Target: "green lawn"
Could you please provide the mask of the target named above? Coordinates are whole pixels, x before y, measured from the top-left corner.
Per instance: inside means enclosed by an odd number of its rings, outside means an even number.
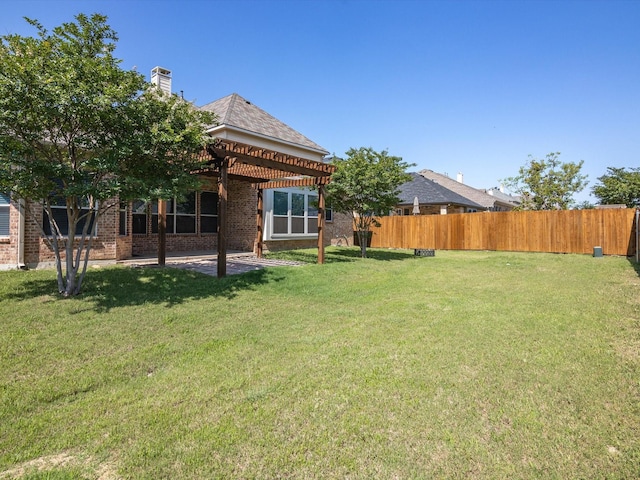
[[[220,280],[176,269],[110,267],[90,270],[81,298],[58,299],[54,271],[0,272],[0,478],[56,479],[309,478],[640,478],[640,270],[624,258],[484,252],[437,252],[435,258],[413,257],[412,252],[372,250],[368,259],[359,260],[355,249],[328,249],[327,264],[274,268]],[[313,250],[279,255],[313,262]]]

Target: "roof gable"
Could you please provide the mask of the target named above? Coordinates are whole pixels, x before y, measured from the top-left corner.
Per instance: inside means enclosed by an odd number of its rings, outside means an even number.
[[[271,115],[237,94],[234,93],[199,108],[215,113],[221,126],[234,127],[252,133],[300,146],[328,154],[327,150]]]
[[[399,196],[400,201],[399,205],[412,205],[416,196],[420,204],[435,205],[446,205],[451,204],[479,209],[484,209],[485,207],[464,197],[449,189],[416,173],[410,173],[412,179],[399,187]]]

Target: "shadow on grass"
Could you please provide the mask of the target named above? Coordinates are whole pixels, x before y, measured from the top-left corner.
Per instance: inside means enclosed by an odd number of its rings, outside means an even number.
[[[93,309],[99,312],[105,312],[118,307],[152,304],[163,304],[168,308],[190,300],[214,297],[233,299],[240,291],[255,289],[258,285],[280,281],[285,277],[275,269],[263,269],[226,277],[221,279],[196,272],[168,267],[143,267],[137,268],[110,267],[101,269],[92,269],[87,271],[81,295],[71,298],[85,302],[84,310]],[[56,294],[55,271],[52,276],[45,278],[41,276],[21,283],[20,289],[6,295],[5,298],[27,301],[50,294],[53,301],[65,301]]]
[[[627,259],[631,265],[634,269],[637,275],[640,277],[640,263],[636,262],[635,260],[635,256],[628,256]]]
[[[325,249],[325,263],[350,262],[357,261],[361,259],[360,247],[329,247]],[[305,249],[303,250],[294,250],[278,252],[272,252],[268,254],[268,258],[274,258],[287,260],[291,260],[308,263],[317,263],[317,249]],[[367,258],[375,260],[386,261],[408,260],[414,256],[408,251],[380,249],[373,249],[367,248]]]

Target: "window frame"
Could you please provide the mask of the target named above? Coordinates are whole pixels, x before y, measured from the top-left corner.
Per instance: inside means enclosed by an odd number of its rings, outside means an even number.
[[[302,239],[318,239],[317,223],[318,207],[312,203],[317,202],[318,196],[317,191],[295,188],[273,189],[267,190],[264,218],[265,222],[264,241]],[[282,205],[283,194],[287,194],[287,214],[283,214]],[[300,197],[303,197],[303,204],[302,215],[300,208]],[[286,233],[282,231],[284,218],[286,221]],[[296,227],[303,226],[303,231]]]
[[[50,207],[58,225],[62,238],[69,238],[67,219],[68,221],[66,201],[60,200],[57,204],[50,203]],[[51,229],[51,225],[48,216],[48,212],[43,204],[42,209],[43,213],[42,218],[42,225],[44,236],[51,237],[55,234]],[[97,216],[99,209],[98,201],[94,208],[94,214],[92,220],[93,223],[87,233],[90,236],[95,238],[98,237],[98,231]],[[84,227],[84,222],[86,222],[88,217],[82,220],[76,225],[77,229],[72,238],[77,238],[82,236],[82,231]],[[82,216],[91,209],[88,206],[84,208],[84,206],[80,208]],[[56,217],[56,212],[62,212],[61,217]],[[63,220],[62,224],[56,220]]]
[[[128,228],[128,212],[129,206],[128,202],[120,201],[118,211],[118,236],[128,236],[129,229]]]
[[[0,191],[0,218],[6,217],[6,231],[4,232],[0,229],[0,238],[5,239],[10,237],[11,209],[11,198],[9,194],[1,193]],[[0,226],[5,224],[3,221],[0,221]]]
[[[150,215],[149,217],[150,203],[152,203],[141,199],[136,199],[131,202],[132,227],[131,231],[132,235],[147,235],[149,230],[149,223]],[[144,231],[136,231],[140,224],[144,226]],[[135,221],[141,217],[145,218],[143,223]],[[138,210],[141,208],[143,209],[143,213]]]
[[[218,231],[218,227],[219,213],[218,211],[219,197],[217,192],[208,190],[202,190],[197,196],[197,211],[198,213],[197,224],[200,235],[215,235]],[[205,194],[210,194],[215,196],[215,213],[203,213],[203,204],[202,195]],[[211,219],[215,219],[215,229],[212,231],[203,231],[203,218]]]
[[[218,232],[218,192],[209,190],[189,192],[185,197],[195,196],[193,205],[194,213],[186,212],[181,208],[190,201],[177,202],[175,197],[167,201],[167,235],[216,235]],[[158,235],[158,200],[149,201],[140,205],[141,208],[144,204],[145,213],[137,213],[135,206],[136,202],[145,202],[142,200],[135,200],[132,204],[132,214],[133,220],[132,235]],[[194,231],[184,232],[179,232],[179,217],[193,219],[194,225]],[[136,222],[136,217],[145,215],[145,231],[136,231],[136,225],[141,225],[141,222]],[[209,194],[213,196],[215,200],[212,204],[208,204],[203,210],[203,194]],[[203,230],[203,219],[215,219],[211,223],[215,228],[210,231]]]

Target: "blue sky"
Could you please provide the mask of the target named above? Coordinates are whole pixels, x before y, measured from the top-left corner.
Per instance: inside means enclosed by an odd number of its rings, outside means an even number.
[[[236,92],[340,157],[350,147],[371,146],[416,164],[413,170],[428,168],[454,177],[462,171],[466,183],[480,189],[498,185],[500,179],[515,175],[530,155],[541,158],[550,152],[561,152],[561,161],[584,161],[583,172],[589,176],[590,186],[575,199],[595,201],[589,190],[608,167],[640,167],[640,0],[576,1],[496,1],[238,0],[234,1],[162,0],[3,0],[0,33],[35,34],[21,17],[37,18],[48,29],[70,20],[78,13],[104,13],[119,37],[116,53],[125,69],[135,68],[146,75],[157,65],[173,70],[173,89],[199,105]]]

